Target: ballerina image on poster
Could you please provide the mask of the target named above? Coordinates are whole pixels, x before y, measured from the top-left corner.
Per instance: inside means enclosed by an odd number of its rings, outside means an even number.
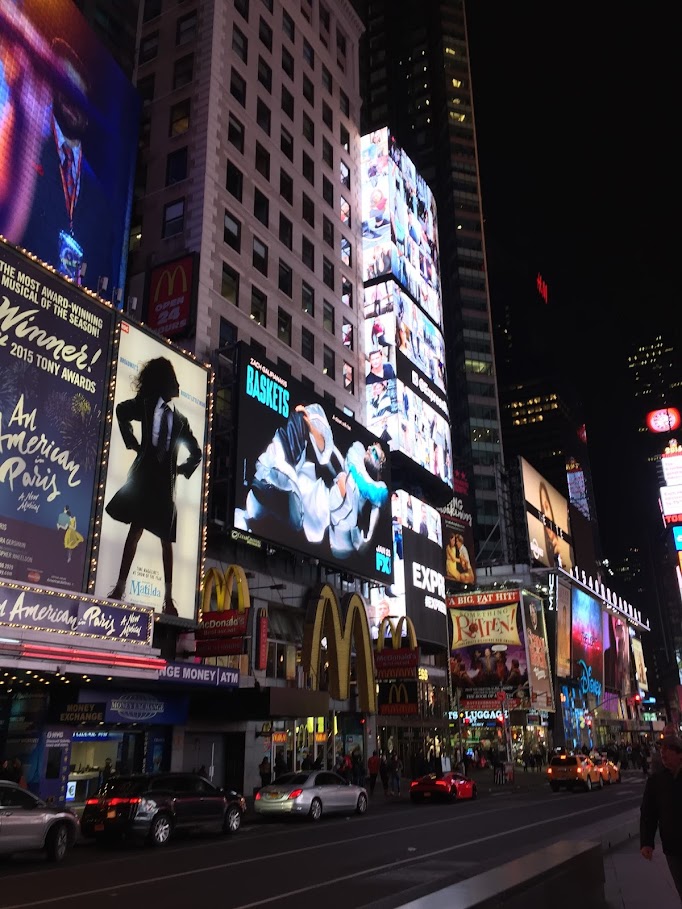
[[[76,518],[72,513],[68,505],[66,505],[57,520],[57,528],[64,531],[64,545],[67,555],[67,562],[71,562],[73,552],[80,544],[84,542],[84,537],[77,531],[77,522]]]
[[[175,489],[177,475],[189,478],[201,462],[202,453],[187,419],[172,402],[179,394],[179,386],[172,363],[167,358],[159,357],[145,363],[133,383],[134,397],[119,404],[115,410],[124,446],[136,453],[126,481],[106,505],[106,510],[112,519],[130,525],[122,555],[118,579],[108,597],[121,600],[126,592],[127,580],[142,533],[146,531],[158,537],[161,545],[165,587],[163,609],[164,614],[178,616],[172,597],[173,565],[173,544],[176,540],[177,516]],[[181,448],[187,451],[186,461],[177,464]],[[133,431],[133,422],[140,423],[140,439]]]

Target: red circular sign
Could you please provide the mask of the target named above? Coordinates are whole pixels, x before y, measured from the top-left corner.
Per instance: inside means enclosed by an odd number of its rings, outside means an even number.
[[[505,701],[506,697],[506,694],[502,691],[501,691],[496,695],[497,701],[501,702]]]

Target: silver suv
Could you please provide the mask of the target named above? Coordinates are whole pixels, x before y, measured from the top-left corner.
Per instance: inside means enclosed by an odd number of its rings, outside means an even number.
[[[69,809],[49,806],[30,792],[9,781],[0,780],[0,854],[4,855],[33,850],[44,850],[51,861],[61,861],[77,838],[79,829],[78,816]]]

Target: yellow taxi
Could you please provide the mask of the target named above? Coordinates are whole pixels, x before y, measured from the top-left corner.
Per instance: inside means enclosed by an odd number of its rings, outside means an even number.
[[[551,790],[555,792],[562,788],[573,790],[578,787],[590,791],[594,788],[602,788],[604,784],[604,778],[601,770],[587,757],[581,754],[570,755],[566,754],[557,754],[552,757],[547,770],[547,776]]]
[[[595,765],[600,771],[603,778],[604,784],[608,785],[612,783],[621,783],[621,778],[620,765],[608,759],[607,755],[593,754],[591,759]]]

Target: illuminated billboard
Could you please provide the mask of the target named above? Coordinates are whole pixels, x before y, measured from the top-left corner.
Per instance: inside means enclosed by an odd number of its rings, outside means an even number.
[[[464,584],[476,584],[475,544],[473,533],[473,497],[470,490],[470,479],[467,470],[455,468],[454,475],[454,497],[442,514],[446,580]]]
[[[411,160],[396,142],[386,127],[361,137],[361,174],[363,261],[363,281],[372,282],[379,277],[392,275],[438,326],[442,327],[442,311],[436,209],[433,195]]]
[[[343,568],[363,577],[384,581],[393,579],[393,551],[390,498],[387,481],[390,476],[387,446],[354,421],[317,396],[282,369],[253,354],[247,346],[241,346],[238,423],[235,428],[236,456],[235,528]]]
[[[677,485],[673,486],[666,486],[660,487],[660,498],[663,515],[667,518],[674,518],[678,515],[682,514],[682,485]]]
[[[634,664],[637,684],[641,692],[648,692],[648,687],[647,670],[644,658],[642,645],[640,639],[634,637],[631,639],[632,655],[634,660]]]
[[[197,255],[191,254],[154,267],[149,274],[148,287],[146,298],[146,314],[145,321],[149,328],[170,339],[179,338],[188,334],[192,326],[195,315],[196,297]]]
[[[679,428],[681,424],[681,418],[679,409],[672,407],[651,411],[646,415],[646,425],[651,432],[657,433],[673,431]]]
[[[627,623],[623,617],[606,609],[603,613],[604,674],[604,684],[606,688],[614,689],[625,696],[630,695],[630,642],[629,629]]]
[[[112,309],[0,242],[0,575],[3,579],[38,584],[79,592],[84,590],[86,561],[90,548],[92,506],[100,465],[114,314]]]
[[[116,420],[112,430],[103,496],[103,509],[94,588],[94,594],[152,607],[159,613],[194,621],[200,577],[205,499],[206,452],[210,404],[210,374],[209,369],[152,334],[121,319],[113,407]]]
[[[598,601],[579,588],[574,586],[571,593],[572,619],[572,656],[573,676],[579,680],[580,691],[584,695],[591,695],[600,703],[603,689],[603,647],[601,607]]]
[[[441,516],[434,508],[402,490],[393,492],[391,505],[392,511],[394,561],[394,577],[392,585],[375,587],[370,590],[368,616],[374,636],[382,620],[387,617],[397,618],[406,615],[412,620],[418,638],[444,645],[446,638],[445,580],[442,572],[443,548]]]
[[[74,281],[96,290],[100,276],[109,278],[107,295],[124,286],[133,179],[137,146],[139,95],[70,0],[6,0],[0,6],[0,233]]]
[[[573,556],[569,526],[568,505],[566,499],[533,468],[525,459],[520,458],[528,535],[532,564],[547,567],[560,567],[567,571],[573,568]]]
[[[538,597],[525,591],[522,595],[522,615],[528,665],[528,681],[531,706],[535,709],[555,710],[553,680],[551,670],[546,626],[542,600]]]
[[[556,671],[558,677],[571,677],[571,588],[558,582],[557,589],[557,630],[556,653]]]

